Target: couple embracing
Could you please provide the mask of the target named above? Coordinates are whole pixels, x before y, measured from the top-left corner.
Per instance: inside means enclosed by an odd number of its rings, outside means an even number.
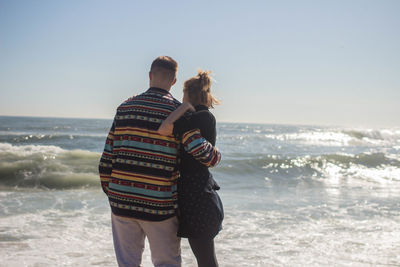
[[[211,95],[211,80],[208,72],[199,71],[198,75],[185,81],[183,91],[184,95],[182,104],[168,92],[175,83],[178,66],[175,60],[166,56],[160,56],[153,61],[149,72],[150,88],[145,92],[127,100],[118,107],[112,126],[106,140],[104,151],[100,160],[99,170],[102,187],[108,197],[112,212],[112,228],[114,247],[119,266],[140,266],[146,236],[149,242],[153,265],[159,267],[181,266],[180,243],[181,236],[187,239],[200,267],[209,267],[218,266],[214,248],[214,238],[220,230],[223,217],[223,207],[217,192],[219,188],[208,169],[219,163],[221,155],[215,146],[216,136],[216,122],[209,110],[218,101]]]

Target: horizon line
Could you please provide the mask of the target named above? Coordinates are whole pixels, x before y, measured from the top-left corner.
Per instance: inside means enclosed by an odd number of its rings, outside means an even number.
[[[299,123],[277,122],[261,122],[229,121],[219,121],[216,123],[239,124],[264,125],[280,125],[293,126],[316,127],[331,127],[354,128],[366,128],[370,129],[379,128],[400,128],[400,124],[399,126],[357,126],[353,127],[349,126],[331,123]],[[92,119],[103,120],[112,120],[112,117],[107,118],[105,117],[74,117],[60,116],[26,115],[4,115],[0,114],[0,117],[29,118],[57,119],[77,119],[88,120]]]

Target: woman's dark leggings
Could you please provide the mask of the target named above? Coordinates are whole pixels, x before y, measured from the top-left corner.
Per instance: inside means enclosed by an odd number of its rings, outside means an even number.
[[[197,260],[198,266],[199,267],[218,267],[218,263],[216,258],[214,244],[214,239],[204,238],[188,238],[189,243],[194,254]]]

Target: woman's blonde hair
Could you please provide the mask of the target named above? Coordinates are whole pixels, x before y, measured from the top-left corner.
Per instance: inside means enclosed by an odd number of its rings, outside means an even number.
[[[189,79],[184,82],[184,87],[183,92],[187,92],[190,103],[194,106],[202,104],[210,108],[212,108],[216,105],[220,104],[220,101],[214,97],[211,93],[211,88],[212,82],[210,74],[211,74],[211,71],[198,70],[198,75]]]

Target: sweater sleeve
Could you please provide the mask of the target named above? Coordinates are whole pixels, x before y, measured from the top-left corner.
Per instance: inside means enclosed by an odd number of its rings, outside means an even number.
[[[205,139],[200,133],[200,129],[196,128],[185,132],[182,136],[182,143],[186,152],[191,155],[197,160],[207,167],[214,167],[220,162],[221,158],[221,154],[218,149]]]
[[[111,179],[112,167],[114,155],[113,148],[114,139],[115,123],[115,119],[107,137],[102,155],[100,159],[99,166],[99,172],[101,184],[103,190],[107,195],[109,183]]]

